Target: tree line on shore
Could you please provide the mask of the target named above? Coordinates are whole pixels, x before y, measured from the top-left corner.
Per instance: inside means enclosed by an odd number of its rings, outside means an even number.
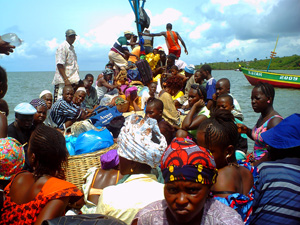
[[[200,69],[203,64],[207,64],[210,65],[213,70],[233,70],[238,69],[240,65],[246,67],[255,69],[260,70],[266,70],[269,64],[270,60],[270,58],[266,57],[266,59],[261,59],[253,58],[255,59],[249,61],[237,59],[236,61],[230,62],[224,62],[204,63],[200,63],[200,65],[195,65],[196,69]],[[273,58],[269,69],[272,70],[300,70],[300,56],[295,54],[295,55],[290,56],[278,57]]]

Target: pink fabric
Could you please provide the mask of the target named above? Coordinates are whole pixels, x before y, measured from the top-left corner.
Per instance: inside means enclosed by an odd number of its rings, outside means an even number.
[[[126,89],[125,94],[126,98],[127,97],[131,94],[130,93],[138,90],[137,87],[133,86],[131,87]]]

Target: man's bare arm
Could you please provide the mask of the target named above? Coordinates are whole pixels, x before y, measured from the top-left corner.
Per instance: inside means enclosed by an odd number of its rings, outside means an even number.
[[[68,78],[65,73],[65,70],[64,65],[60,64],[57,64],[57,67],[59,72],[63,79],[66,86],[68,85],[72,85],[71,84]]]
[[[188,55],[188,52],[185,44],[183,40],[179,34],[177,33],[179,32],[176,32],[177,36],[181,43],[184,48],[186,54]]]

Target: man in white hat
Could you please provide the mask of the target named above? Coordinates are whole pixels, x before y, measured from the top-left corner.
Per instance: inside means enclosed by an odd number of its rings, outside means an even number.
[[[116,68],[116,73],[118,74],[120,69],[126,69],[128,65],[128,63],[126,59],[124,58],[128,58],[130,56],[135,56],[138,60],[138,56],[135,55],[129,52],[128,46],[131,45],[135,45],[138,43],[129,43],[128,40],[130,40],[133,34],[133,33],[129,31],[125,31],[124,34],[124,36],[119,37],[109,52],[108,56],[111,63],[114,63],[114,65]]]
[[[56,70],[54,78],[52,83],[55,85],[54,90],[54,103],[57,99],[62,98],[62,93],[64,85],[65,86],[72,85],[74,89],[78,83],[80,79],[79,74],[79,68],[77,62],[77,56],[75,52],[74,46],[72,45],[75,41],[77,36],[75,31],[69,28],[66,32],[66,39],[58,48],[56,52]]]
[[[12,137],[19,141],[23,146],[24,144],[25,158],[25,162],[24,169],[31,171],[31,169],[27,156],[28,143],[30,136],[34,129],[33,124],[33,119],[34,115],[37,111],[36,110],[31,104],[27,103],[20,103],[14,108],[15,114],[15,121],[11,123],[8,127],[8,137]]]

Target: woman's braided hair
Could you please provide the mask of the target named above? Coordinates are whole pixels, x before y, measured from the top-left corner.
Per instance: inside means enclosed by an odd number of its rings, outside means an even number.
[[[238,129],[234,121],[234,117],[230,111],[226,110],[219,109],[212,113],[210,118],[207,119],[202,122],[199,126],[198,130],[205,130],[205,144],[208,149],[214,145],[225,147],[231,145],[235,146],[237,144],[238,138]]]
[[[270,97],[272,98],[272,102],[274,101],[275,93],[274,87],[270,84],[269,83],[265,83],[259,82],[260,83],[256,84],[254,88],[260,88],[263,93],[266,97]]]
[[[36,179],[44,175],[48,175],[56,177],[63,179],[65,178],[64,169],[66,167],[69,154],[66,148],[66,144],[64,136],[60,132],[53,128],[40,124],[35,129],[30,138],[29,143],[29,150],[35,154],[34,169],[34,174]]]

